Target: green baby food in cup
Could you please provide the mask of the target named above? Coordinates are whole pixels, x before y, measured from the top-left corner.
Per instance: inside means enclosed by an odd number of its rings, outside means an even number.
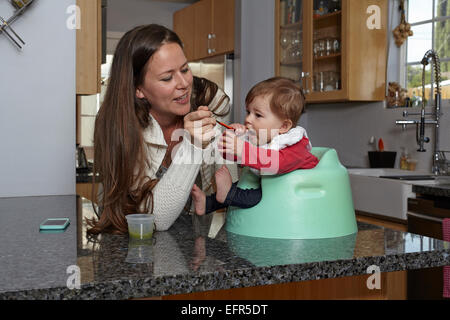
[[[130,239],[138,240],[142,240],[151,239],[153,234],[154,228],[154,215],[150,214],[130,214],[125,216],[127,220]]]

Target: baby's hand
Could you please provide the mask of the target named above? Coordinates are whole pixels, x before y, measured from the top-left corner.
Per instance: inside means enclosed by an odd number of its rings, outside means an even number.
[[[236,135],[241,135],[245,133],[247,129],[246,128],[244,125],[237,123],[232,123],[234,124],[230,124],[230,127],[234,128],[235,130]]]
[[[244,145],[244,141],[238,137],[234,131],[230,130],[226,130],[223,134],[221,139],[218,144],[218,147],[219,151],[227,156],[226,159],[228,159],[228,156],[236,157],[239,158],[234,160],[239,160],[241,157]]]

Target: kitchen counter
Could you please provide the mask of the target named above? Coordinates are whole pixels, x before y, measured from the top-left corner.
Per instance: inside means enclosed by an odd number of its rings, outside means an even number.
[[[413,185],[413,192],[420,194],[432,196],[445,197],[450,197],[450,183],[446,183],[444,184],[426,185],[422,185],[418,184]]]
[[[441,266],[450,264],[450,243],[408,233],[391,230],[359,222],[357,234],[339,238],[314,240],[279,240],[251,238],[227,233],[223,227],[214,240],[207,237],[211,215],[199,218],[183,214],[167,232],[155,232],[151,244],[130,242],[128,236],[110,235],[87,237],[84,219],[94,217],[91,203],[77,196],[51,196],[43,197],[9,198],[0,199],[0,232],[1,236],[0,257],[0,299],[122,299],[170,295],[213,290],[248,287],[368,274],[367,267],[375,265],[385,272]],[[39,233],[39,225],[45,218],[68,217],[72,222],[63,233]]]

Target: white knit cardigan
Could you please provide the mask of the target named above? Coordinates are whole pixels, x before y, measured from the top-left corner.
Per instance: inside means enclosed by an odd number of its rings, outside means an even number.
[[[191,144],[189,137],[185,135],[182,142],[176,146],[176,154],[172,159],[172,163],[153,190],[153,200],[156,230],[163,231],[168,230],[182,212],[189,198],[194,183],[199,173],[201,177],[203,191],[207,194],[214,192],[213,185],[214,173],[222,164],[226,163],[233,177],[237,175],[237,166],[233,163],[226,161],[215,152],[217,145],[217,138],[223,131],[218,124],[214,129],[216,133],[214,140],[205,149],[199,148]],[[152,117],[151,124],[144,131],[144,138],[147,149],[146,149],[150,165],[146,170],[146,175],[152,179],[156,178],[156,173],[160,167],[168,147],[161,128],[157,122]],[[214,112],[218,114],[223,114],[228,112],[230,108],[227,98]],[[219,89],[214,99],[210,104],[210,109],[215,106],[224,95],[223,91]],[[223,120],[219,117],[215,118],[219,121]],[[151,208],[150,201],[149,208]]]

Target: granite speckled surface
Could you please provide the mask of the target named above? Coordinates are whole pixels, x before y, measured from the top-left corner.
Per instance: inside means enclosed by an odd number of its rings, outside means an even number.
[[[450,197],[450,183],[442,183],[444,184],[428,185],[413,185],[412,191],[416,193],[422,194],[425,195],[443,197]]]
[[[0,254],[0,299],[123,299],[166,295],[312,280],[366,274],[368,266],[377,265],[384,272],[441,266],[450,264],[450,243],[358,222],[358,234],[338,238],[314,240],[276,240],[244,237],[221,230],[214,240],[207,236],[211,216],[197,218],[183,214],[167,232],[155,232],[151,242],[130,242],[128,236],[106,235],[87,237],[84,219],[94,217],[91,203],[76,196],[55,196],[0,199],[0,233],[1,237]],[[63,233],[39,233],[39,225],[45,218],[68,217],[72,222]],[[79,266],[81,278],[77,289],[76,274],[69,266]]]

